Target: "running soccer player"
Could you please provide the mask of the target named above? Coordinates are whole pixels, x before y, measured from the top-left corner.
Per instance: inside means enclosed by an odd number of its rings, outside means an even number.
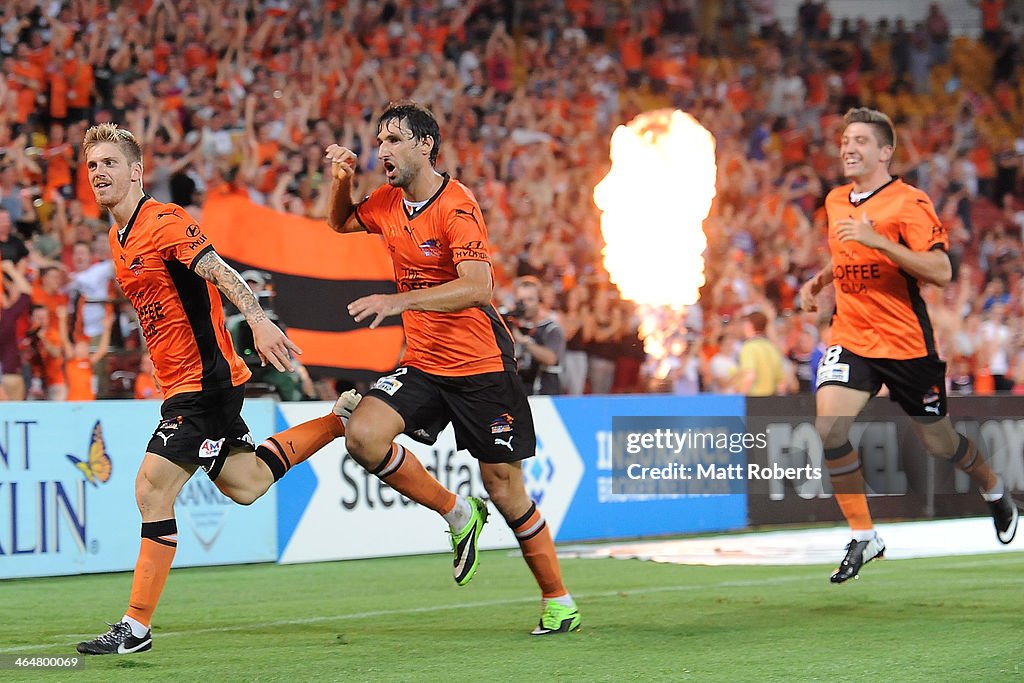
[[[160,418],[136,477],[136,500],[142,517],[141,542],[127,613],[104,634],[76,646],[82,654],[123,654],[146,651],[152,647],[151,621],[178,545],[173,503],[184,485],[200,466],[223,494],[242,505],[252,504],[289,470],[344,432],[344,423],[355,404],[353,393],[341,395],[331,414],[282,431],[256,447],[240,414],[245,382],[251,374],[235,351],[224,324],[220,293],[226,296],[247,316],[261,360],[283,371],[291,368],[290,352],[301,352],[263,312],[247,284],[221,259],[200,226],[180,206],[158,202],[142,191],[142,151],[131,131],[103,123],[87,130],[83,145],[89,180],[99,205],[111,211],[115,224],[109,234],[116,280],[134,307],[164,395]]]
[[[513,531],[542,593],[542,615],[533,635],[567,632],[580,628],[580,613],[564,585],[551,535],[541,514],[526,492],[520,461],[535,455],[536,442],[532,413],[516,372],[513,337],[491,303],[492,275],[487,232],[479,205],[465,185],[434,169],[440,142],[439,126],[430,111],[412,102],[390,106],[378,119],[378,157],[388,181],[356,205],[351,198],[351,182],[357,158],[349,149],[333,144],[325,152],[333,168],[328,223],[337,233],[366,232],[382,235],[393,260],[398,293],[367,296],[352,302],[347,309],[357,322],[367,320],[372,329],[388,316],[401,314],[407,343],[400,368],[379,380],[357,406],[347,426],[347,448],[355,460],[405,496],[441,514],[452,525],[456,581],[461,584],[478,562],[476,544],[488,511],[482,500],[461,500],[431,477],[414,455],[393,441],[401,432],[424,444],[433,444],[441,430],[453,422],[459,448],[468,450],[478,461],[483,482],[492,502]]]
[[[851,424],[884,382],[891,396],[912,419],[915,429],[930,455],[953,460],[954,465],[969,475],[990,507],[999,541],[1008,545],[1016,533],[1019,511],[1009,492],[971,440],[955,431],[948,416],[945,383],[945,363],[938,357],[930,320],[919,290],[921,282],[944,286],[951,280],[947,235],[927,194],[891,175],[888,168],[896,145],[894,126],[884,113],[859,107],[846,112],[840,150],[843,171],[851,183],[833,189],[825,199],[831,261],[800,289],[801,305],[805,311],[816,311],[815,297],[827,284],[834,284],[836,301],[830,341],[817,372],[816,426],[823,443],[825,459],[837,501],[854,534],[841,563],[830,578],[836,584],[857,576],[863,565],[884,553],[885,544],[875,531],[869,511],[859,453],[848,442]]]

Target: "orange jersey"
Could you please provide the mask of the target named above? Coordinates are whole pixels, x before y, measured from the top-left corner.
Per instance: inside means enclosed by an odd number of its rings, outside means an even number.
[[[94,401],[96,397],[92,387],[93,371],[89,359],[74,358],[67,361],[65,365],[65,374],[68,390],[66,400],[73,401]]]
[[[357,205],[355,213],[357,220],[369,232],[383,235],[392,259],[398,292],[437,286],[458,279],[457,264],[463,261],[482,261],[490,265],[488,238],[481,210],[470,190],[445,174],[440,189],[425,205],[410,215],[404,206],[402,190],[388,185],[381,186]],[[405,311],[402,316],[407,346],[401,363],[435,375],[460,376],[515,369],[514,342],[508,329],[492,305],[453,312]]]
[[[920,295],[919,282],[878,251],[852,241],[840,242],[836,236],[836,221],[849,217],[860,219],[865,213],[879,234],[914,251],[946,250],[948,246],[947,234],[928,195],[896,178],[866,199],[853,204],[850,197],[852,183],[832,189],[825,201],[837,307],[831,334],[831,344],[840,345],[864,357],[901,360],[936,355],[934,337],[926,306]]]
[[[148,373],[140,372],[136,377],[134,385],[134,398],[139,399],[150,399],[159,398],[163,395],[153,376]]]
[[[140,327],[152,356],[156,377],[167,398],[179,393],[231,387],[243,384],[252,374],[235,351],[225,326],[220,295],[216,287],[191,270],[198,259],[214,247],[193,218],[181,206],[161,203],[146,195],[141,201],[130,221],[120,234],[115,224],[109,235],[116,280],[138,314]]]

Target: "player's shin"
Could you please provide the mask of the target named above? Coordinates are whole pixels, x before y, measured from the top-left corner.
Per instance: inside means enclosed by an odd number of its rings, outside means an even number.
[[[444,516],[453,511],[458,499],[456,495],[441,485],[423,466],[415,455],[396,442],[392,442],[383,461],[375,468],[370,471],[392,488],[411,500]]]
[[[285,475],[291,468],[307,459],[333,440],[344,435],[344,427],[340,418],[334,413],[296,425],[270,437],[257,448],[256,455],[269,467],[275,482]]]
[[[848,441],[837,447],[826,448],[823,453],[836,500],[856,539],[867,540],[873,535],[873,525],[866,498],[863,471],[859,455]]]
[[[959,469],[969,475],[984,495],[991,495],[997,498],[1002,494],[1002,483],[1000,479],[991,468],[985,457],[972,440],[963,435],[959,435],[958,447],[952,458],[953,464]]]
[[[172,519],[142,523],[142,537],[139,554],[134,573],[129,606],[125,616],[148,628],[167,579],[176,549],[177,541],[176,521]]]
[[[506,521],[514,533],[519,544],[524,558],[541,590],[544,599],[557,599],[569,596],[563,582],[563,580],[552,537],[545,521],[535,504],[531,504],[529,510],[520,518]]]

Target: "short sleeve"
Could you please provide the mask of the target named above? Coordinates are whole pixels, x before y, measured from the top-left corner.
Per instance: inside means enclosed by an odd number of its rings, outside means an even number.
[[[917,192],[910,196],[905,203],[902,216],[901,235],[907,246],[914,251],[927,251],[935,249],[948,250],[948,238],[947,231],[938,217],[931,201],[923,192]]]
[[[454,265],[469,260],[491,262],[486,230],[480,208],[476,203],[467,198],[466,200],[454,205],[449,209],[445,225],[446,236],[451,247]]]
[[[152,233],[155,247],[165,261],[177,260],[191,270],[200,256],[215,249],[210,240],[195,220],[183,208],[169,205],[158,213],[155,219],[155,228]]]
[[[367,232],[375,234],[383,234],[383,229],[386,219],[388,204],[385,190],[389,186],[382,186],[373,192],[356,205],[354,211],[357,221]]]

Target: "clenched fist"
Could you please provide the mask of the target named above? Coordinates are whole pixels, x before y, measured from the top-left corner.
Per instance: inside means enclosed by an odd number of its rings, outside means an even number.
[[[325,158],[331,163],[332,177],[337,180],[344,180],[351,179],[354,175],[358,156],[349,149],[336,144],[333,144],[327,147],[325,154]]]

